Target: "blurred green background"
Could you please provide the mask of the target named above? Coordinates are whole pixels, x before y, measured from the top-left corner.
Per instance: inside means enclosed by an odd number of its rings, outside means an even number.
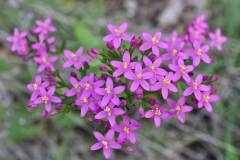
[[[84,119],[80,118],[78,113],[70,113],[66,115],[59,115],[42,119],[41,116],[42,106],[33,110],[26,107],[30,93],[25,86],[33,81],[37,68],[33,62],[25,62],[15,53],[10,53],[10,44],[4,40],[7,35],[11,35],[14,27],[18,27],[21,31],[30,30],[34,25],[36,19],[43,20],[47,17],[52,17],[54,26],[58,28],[57,32],[50,35],[56,36],[55,45],[59,47],[66,41],[66,48],[74,50],[83,45],[87,50],[94,47],[102,48],[106,45],[100,40],[107,32],[106,22],[111,22],[117,26],[125,21],[129,22],[128,33],[139,36],[143,30],[152,33],[160,29],[166,35],[171,34],[172,29],[177,29],[179,33],[183,31],[185,23],[189,23],[193,17],[205,13],[213,33],[217,27],[221,28],[223,34],[229,37],[228,42],[224,44],[223,51],[219,52],[215,49],[211,49],[209,54],[214,58],[215,62],[211,65],[202,65],[196,71],[205,74],[213,74],[219,76],[219,80],[215,86],[222,99],[213,105],[213,112],[209,113],[204,109],[188,114],[184,125],[176,118],[163,122],[160,129],[156,129],[152,120],[140,120],[144,124],[136,133],[138,142],[135,146],[136,154],[124,150],[112,152],[111,159],[116,160],[126,159],[131,160],[137,159],[152,160],[236,160],[240,159],[240,112],[239,108],[240,100],[240,20],[240,0],[234,0],[150,0],[40,0],[0,0],[0,160],[53,160],[99,160],[104,159],[101,150],[92,152],[88,148],[96,141],[92,135],[93,126]],[[68,81],[68,72],[63,77]],[[97,68],[98,64],[94,63],[93,67]],[[58,66],[62,64],[60,58]],[[187,102],[194,105],[191,101]]]

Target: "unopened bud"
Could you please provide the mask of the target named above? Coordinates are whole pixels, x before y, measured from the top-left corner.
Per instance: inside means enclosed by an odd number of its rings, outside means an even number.
[[[45,109],[42,113],[42,118],[43,118],[47,117],[48,113]]]
[[[157,103],[156,99],[152,98],[150,98],[148,102],[150,103],[148,104],[155,105]]]
[[[143,94],[143,91],[141,87],[140,88],[139,86],[135,92],[137,94]]]
[[[124,85],[126,89],[128,86],[126,82],[122,82],[121,84],[123,87]]]
[[[142,100],[143,96],[142,94],[137,94],[136,97],[137,100]]]
[[[72,77],[77,78],[77,74],[74,72],[70,72],[70,77]]]
[[[138,115],[141,117],[139,118],[144,118],[145,117],[144,110],[143,108],[139,108],[138,111]]]
[[[65,62],[69,60],[67,58],[63,58],[61,59]]]
[[[191,77],[194,75],[194,71],[193,73],[192,71],[187,74]]]
[[[56,111],[54,111],[50,113],[50,116],[54,116],[58,114],[58,112]]]
[[[134,48],[136,47],[138,43],[138,38],[137,40],[135,36],[133,36],[132,41],[131,39],[130,45],[133,49]]]
[[[101,119],[95,119],[94,117],[94,121],[96,124],[100,124],[101,123]]]
[[[153,54],[151,54],[147,57],[151,60],[155,59],[156,57],[156,55],[152,53]]]
[[[94,76],[94,82],[98,81],[100,79],[96,76]]]
[[[194,104],[198,104],[198,100],[194,97],[193,99],[192,97],[192,101]]]
[[[218,76],[213,76],[212,78],[212,82],[217,82],[218,80]]]
[[[211,93],[211,95],[216,94],[217,90],[212,90]]]
[[[203,81],[207,81],[209,77],[210,76],[203,76]]]
[[[85,119],[89,122],[92,122],[93,121],[92,117],[89,116]]]
[[[115,81],[117,84],[120,80],[120,78],[118,77],[117,78],[116,76]]]
[[[121,100],[120,102],[120,106],[126,106],[127,103],[126,100]]]
[[[111,128],[111,126],[109,122],[106,122],[104,125],[104,130],[110,130]]]
[[[45,71],[48,72],[52,72],[53,71],[48,65],[46,68],[45,66]]]
[[[55,110],[61,110],[63,106],[61,105],[63,104],[59,104],[55,106]]]
[[[106,81],[108,77],[109,76],[105,74],[101,74],[101,78]]]
[[[100,71],[107,72],[107,68],[108,70],[107,66],[100,66],[99,69]]]
[[[127,149],[129,152],[134,153],[136,152],[134,148],[129,146],[128,145]]]
[[[119,53],[123,53],[125,51],[123,49],[119,48],[117,49]]]
[[[26,62],[27,61],[30,59],[27,57],[23,57],[22,60]]]
[[[85,61],[84,60],[83,65],[85,68],[89,67],[89,66],[88,62]]]
[[[113,42],[107,42],[107,45],[108,49],[113,50],[114,48]]]

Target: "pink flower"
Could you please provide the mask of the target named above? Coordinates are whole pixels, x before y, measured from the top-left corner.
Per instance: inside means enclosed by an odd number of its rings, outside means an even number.
[[[27,40],[24,38],[27,36],[27,32],[25,32],[19,33],[19,32],[18,28],[14,28],[14,35],[12,36],[7,36],[6,39],[7,41],[12,42],[13,42],[13,44],[11,48],[11,51],[15,51],[20,47],[25,44],[27,44]]]
[[[34,60],[35,62],[40,64],[40,66],[38,68],[38,72],[42,72],[46,67],[50,67],[54,72],[55,69],[52,63],[54,63],[56,60],[57,62],[58,56],[54,56],[48,57],[48,56],[47,54],[43,54],[39,57],[34,57]]]
[[[155,33],[153,37],[149,34],[145,32],[142,32],[142,36],[148,41],[146,42],[140,46],[139,50],[141,51],[145,51],[151,48],[152,48],[152,51],[158,58],[159,54],[159,48],[166,48],[169,46],[165,43],[160,41],[160,40],[162,33],[159,31]]]
[[[67,58],[68,58],[67,62],[66,60],[62,66],[63,68],[67,68],[73,65],[74,65],[75,69],[80,70],[81,68],[81,63],[86,62],[90,62],[91,60],[89,58],[82,56],[82,53],[84,49],[85,48],[81,47],[77,50],[76,54],[68,50],[64,50],[64,53]]]
[[[183,42],[181,42],[175,45],[177,46],[175,47],[170,46],[168,49],[168,52],[162,56],[163,60],[167,60],[172,59],[172,63],[175,64],[177,64],[178,58],[180,57],[184,59],[188,59],[188,56],[184,53],[182,51],[183,48],[185,43]]]
[[[69,81],[70,79],[70,82],[73,87],[73,88],[69,90],[64,94],[66,97],[70,97],[76,95],[77,93],[77,97],[80,98],[82,93],[82,90],[81,83],[83,79],[80,81],[79,81],[74,77],[70,76]]]
[[[192,20],[193,24],[202,28],[208,28],[209,27],[207,23],[205,22],[206,16],[207,15],[203,14],[198,17],[194,17]]]
[[[212,112],[212,104],[211,106],[210,102],[214,102],[219,100],[220,98],[220,96],[216,95],[211,95],[211,91],[207,91],[205,92],[204,93],[203,91],[202,96],[198,103],[198,108],[202,108],[204,106],[208,112]]]
[[[157,77],[157,78],[159,82],[158,82],[151,86],[151,91],[156,91],[162,89],[162,95],[163,99],[167,99],[168,95],[168,90],[172,91],[173,92],[178,92],[178,90],[171,82],[173,78],[173,73],[171,72],[169,72],[168,75],[164,76],[166,77],[161,76]]]
[[[51,86],[47,92],[44,88],[40,88],[40,93],[41,97],[37,98],[34,102],[35,104],[39,104],[43,103],[45,104],[45,108],[47,112],[50,112],[51,110],[51,102],[58,103],[62,102],[60,101],[62,100],[58,97],[54,96],[53,95],[56,89],[56,86],[52,86],[52,88]]]
[[[204,85],[200,84],[202,83],[203,76],[204,75],[200,74],[196,77],[195,81],[192,80],[190,83],[186,83],[189,85],[189,89],[188,87],[183,93],[184,96],[188,96],[192,94],[193,92],[195,96],[198,101],[200,101],[202,97],[201,91],[208,91],[212,88],[211,87]]]
[[[178,119],[183,123],[185,122],[185,119],[184,112],[191,112],[193,109],[193,107],[184,105],[185,101],[186,101],[186,97],[182,96],[182,98],[181,96],[177,103],[172,100],[173,99],[168,98],[167,101],[167,102],[172,109],[168,112],[174,112],[178,115]]]
[[[81,106],[81,110],[80,113],[81,117],[84,117],[86,114],[89,108],[94,110],[96,105],[96,103],[92,101],[96,100],[91,96],[87,98],[86,97],[79,99],[79,98],[75,101],[75,105],[79,105]]]
[[[166,107],[162,106],[160,106],[157,104],[155,104],[152,109],[152,110],[147,111],[145,114],[145,118],[149,118],[154,117],[154,121],[157,128],[159,128],[161,124],[161,118],[168,118],[169,116],[169,115],[166,111]]]
[[[90,147],[90,150],[97,150],[103,148],[103,152],[106,159],[109,159],[110,158],[110,154],[111,154],[110,148],[119,149],[123,147],[118,143],[113,141],[112,140],[113,136],[114,138],[114,133],[115,133],[113,129],[112,129],[107,132],[106,137],[105,137],[100,133],[96,131],[94,131],[94,135],[95,137],[99,142],[96,143]]]
[[[169,64],[168,67],[172,70],[176,72],[173,77],[173,82],[177,82],[180,78],[180,77],[184,77],[183,78],[186,82],[190,82],[191,80],[190,76],[187,74],[190,72],[195,68],[191,65],[187,65],[186,67],[182,58],[179,58],[178,61],[177,65],[173,64]]]
[[[209,37],[210,37],[212,41],[210,42],[209,46],[211,46],[211,47],[215,45],[218,50],[221,51],[222,51],[222,43],[226,42],[228,40],[226,36],[222,36],[221,34],[221,30],[222,29],[218,28],[215,33],[216,34],[212,33],[209,33]]]
[[[37,26],[34,30],[35,33],[40,33],[44,35],[48,34],[48,32],[56,32],[57,29],[55,27],[51,25],[51,21],[52,21],[50,17],[47,17],[49,18],[45,19],[45,21],[36,20],[36,24]]]
[[[175,47],[176,45],[177,44],[182,41],[182,39],[178,37],[178,34],[176,30],[175,29],[172,33],[172,36],[170,37],[164,37],[164,41],[169,45]]]
[[[41,52],[40,53],[49,51],[52,52],[56,52],[56,50],[55,46],[51,45],[55,40],[55,37],[52,37],[45,39],[45,37],[40,35],[39,38],[39,42],[34,43],[32,46],[33,49],[37,50],[37,52]]]
[[[197,28],[190,27],[189,26],[188,31],[190,35],[188,35],[194,39],[192,40],[197,40],[198,42],[202,44],[205,40],[205,38],[202,32],[202,29],[197,27]]]
[[[106,42],[111,41],[113,40],[113,44],[115,49],[118,49],[120,47],[121,41],[122,39],[127,41],[131,41],[132,37],[129,35],[124,33],[126,30],[128,26],[128,24],[129,23],[125,22],[123,24],[122,23],[118,29],[113,25],[110,23],[107,24],[107,26],[109,30],[112,33],[110,34],[109,34],[102,39],[102,40]]]
[[[201,47],[198,41],[194,41],[193,45],[194,49],[192,52],[193,60],[193,66],[195,67],[199,65],[201,58],[205,63],[209,63],[208,64],[212,62],[212,61],[208,55],[205,53],[209,50],[209,46],[207,45],[205,45]]]
[[[130,86],[130,91],[132,92],[136,91],[140,84],[145,90],[149,91],[150,90],[150,86],[146,80],[151,78],[154,74],[153,72],[144,72],[142,69],[142,65],[141,63],[137,63],[135,67],[135,74],[131,72],[126,72],[124,75],[124,77],[132,81],[131,88]]]
[[[158,57],[152,64],[152,61],[146,56],[144,56],[143,59],[144,62],[147,67],[147,68],[144,69],[144,72],[151,72],[155,74],[150,78],[151,85],[152,84],[154,84],[156,82],[157,78],[157,76],[162,75],[167,75],[167,71],[166,71],[163,69],[158,67],[160,66],[162,61],[162,57]]]

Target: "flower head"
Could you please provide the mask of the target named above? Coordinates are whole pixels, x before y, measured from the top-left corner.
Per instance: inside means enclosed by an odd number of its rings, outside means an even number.
[[[25,37],[27,36],[27,32],[25,32],[19,33],[19,32],[18,28],[14,28],[14,35],[12,36],[8,36],[7,35],[6,40],[13,43],[11,49],[11,51],[15,51],[20,47],[25,44],[27,44],[27,41]]]
[[[198,108],[202,108],[204,106],[208,112],[212,112],[212,107],[211,102],[214,102],[219,100],[220,98],[220,96],[216,95],[211,95],[211,91],[205,91],[207,92],[204,92],[203,91],[202,96],[198,103]]]
[[[52,19],[49,17],[46,19],[45,20],[45,21],[36,20],[36,26],[37,26],[34,30],[35,33],[40,33],[44,35],[48,34],[48,32],[56,32],[57,29],[53,26],[51,24]]]
[[[172,36],[170,37],[164,37],[164,41],[170,46],[171,46],[175,47],[176,45],[177,44],[182,41],[182,39],[178,37],[178,34],[176,30],[175,29],[172,33]]]
[[[54,56],[48,57],[48,55],[46,54],[41,55],[40,57],[36,57],[35,55],[34,60],[34,61],[40,64],[38,68],[38,72],[42,72],[46,67],[50,67],[54,72],[55,69],[52,63],[56,61],[57,61],[58,57],[59,56]]]
[[[212,41],[210,42],[209,46],[211,46],[211,47],[215,45],[218,50],[221,51],[222,51],[222,43],[226,42],[228,40],[226,36],[222,36],[221,34],[221,30],[222,29],[218,28],[215,33],[216,34],[212,33],[209,33],[209,37],[210,37]]]

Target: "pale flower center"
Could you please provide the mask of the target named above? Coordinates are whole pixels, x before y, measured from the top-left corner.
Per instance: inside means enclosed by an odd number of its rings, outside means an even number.
[[[208,103],[209,102],[209,98],[211,98],[207,95],[204,95],[203,97],[203,101]]]
[[[194,31],[194,37],[197,38],[199,33],[197,32],[199,31]]]
[[[198,83],[196,82],[194,82],[193,87],[195,90],[198,88]]]
[[[22,51],[25,52],[27,51],[27,48],[24,46],[22,46]]]
[[[123,30],[121,30],[115,29],[114,31],[116,34],[116,36],[120,36],[123,32]]]
[[[176,56],[177,52],[177,50],[175,49],[173,49],[172,54],[174,56]]]
[[[108,116],[111,116],[111,108],[107,106],[104,110],[104,111],[108,112]]]
[[[168,78],[164,78],[162,82],[162,85],[165,86],[171,83],[170,82],[168,79]]]
[[[155,66],[153,65],[150,66],[151,71],[155,71]]]
[[[176,109],[178,111],[182,110],[181,109],[180,106],[177,106]]]
[[[38,85],[35,83],[33,84],[34,90],[37,90],[38,89]]]
[[[124,127],[124,131],[127,133],[129,133],[129,128],[128,127]]]
[[[106,89],[105,87],[106,92],[109,94],[111,94],[111,90],[109,85]]]
[[[45,95],[43,97],[42,95],[42,100],[43,100],[45,104],[47,104],[49,97]]]
[[[85,86],[85,90],[92,90],[92,86],[88,83],[85,83],[84,86]]]
[[[157,45],[155,44],[159,43],[159,40],[156,39],[156,37],[153,37],[151,40],[153,45]]]
[[[18,42],[18,38],[16,37],[14,37],[13,40],[14,43]]]
[[[72,53],[71,56],[74,61],[77,61],[78,59],[77,55],[74,53]]]
[[[201,56],[202,54],[202,49],[200,47],[197,52],[197,55]]]
[[[103,144],[105,149],[108,149],[108,142],[104,140],[103,139],[102,144]]]
[[[83,98],[82,102],[84,103],[88,103],[89,102],[87,98]]]
[[[80,86],[78,85],[80,84],[75,84],[74,87],[77,91],[78,92],[82,91],[81,90]]]
[[[185,65],[179,67],[181,68],[180,71],[183,75],[184,74],[187,72],[185,72],[186,68]]]
[[[141,80],[144,75],[144,74],[139,73],[136,75],[138,80]]]
[[[43,56],[42,60],[45,64],[49,64],[48,60],[44,57]]]
[[[156,108],[154,113],[157,115],[161,115],[161,111],[157,108]]]
[[[126,68],[127,70],[128,66],[127,62],[123,62],[123,66],[125,70]]]

